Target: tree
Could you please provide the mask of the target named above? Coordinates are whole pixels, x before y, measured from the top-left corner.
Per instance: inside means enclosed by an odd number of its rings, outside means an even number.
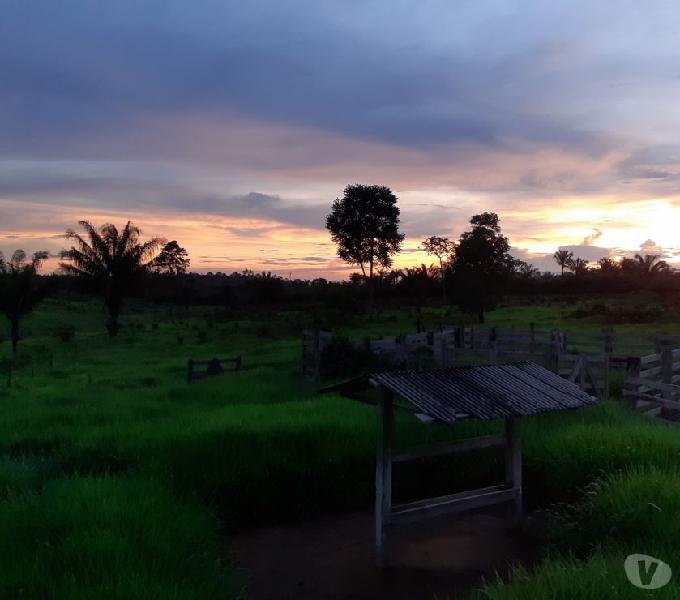
[[[621,267],[620,263],[609,257],[603,257],[598,260],[597,263],[600,271],[604,273],[613,273],[619,271]]]
[[[369,308],[372,308],[374,272],[376,268],[388,269],[392,264],[392,257],[400,251],[404,236],[399,230],[399,221],[400,211],[397,205],[397,199],[390,189],[384,186],[353,184],[346,187],[342,198],[334,201],[331,212],[326,216],[326,226],[331,234],[331,238],[338,246],[337,253],[340,258],[349,264],[359,266],[363,276],[369,287]]]
[[[477,312],[480,324],[484,322],[484,311],[494,308],[517,262],[509,254],[509,243],[507,237],[502,236],[498,215],[494,213],[486,212],[472,217],[470,221],[472,228],[461,235],[450,269],[455,286],[454,290],[456,302],[461,309],[468,312]]]
[[[421,246],[429,256],[436,256],[439,262],[439,271],[443,296],[446,301],[445,272],[444,262],[450,260],[455,251],[455,242],[452,241],[445,237],[433,236],[421,241]]]
[[[578,257],[580,258],[571,259],[568,265],[569,270],[571,270],[575,275],[579,276],[584,274],[588,271],[588,267],[589,261]]]
[[[155,256],[166,241],[160,238],[154,238],[145,242],[140,241],[141,230],[129,221],[120,232],[113,224],[104,224],[98,229],[86,220],[78,222],[85,232],[84,236],[72,230],[66,231],[66,238],[76,243],[70,249],[62,252],[62,258],[70,262],[62,262],[60,266],[63,272],[84,278],[102,296],[109,315],[109,320],[106,325],[110,335],[116,336],[120,328],[119,318],[125,298],[140,277],[151,269]]]
[[[152,270],[159,274],[166,274],[172,276],[179,276],[185,274],[190,266],[190,262],[187,251],[177,243],[178,242],[174,240],[167,243],[156,258],[152,262]]]
[[[556,261],[561,268],[561,274],[564,275],[565,266],[567,269],[570,263],[573,259],[573,253],[569,251],[562,249],[558,249],[553,255],[554,260]]]
[[[37,273],[44,260],[48,259],[48,253],[44,251],[36,252],[30,261],[27,261],[25,252],[21,250],[16,250],[7,262],[0,251],[0,312],[4,313],[10,323],[10,336],[13,354],[16,354],[20,335],[20,323],[23,317],[29,314],[38,303],[44,298],[45,292],[44,287],[39,284]]]
[[[658,273],[665,273],[670,271],[670,267],[666,261],[660,259],[660,255],[645,255],[635,254],[635,258],[624,258],[622,261],[622,267],[625,271],[637,273],[643,276],[649,276]]]
[[[515,272],[519,275],[521,279],[528,280],[532,280],[536,278],[540,275],[539,269],[535,268],[533,264],[528,263],[524,261],[518,260],[515,265]]]

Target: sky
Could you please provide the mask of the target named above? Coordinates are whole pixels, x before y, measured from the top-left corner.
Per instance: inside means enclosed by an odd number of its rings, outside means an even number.
[[[62,233],[83,218],[97,224],[135,222],[146,235],[178,240],[189,252],[194,270],[228,272],[250,268],[299,277],[345,278],[354,269],[339,262],[323,222],[332,202],[348,183],[388,185],[398,195],[406,242],[395,266],[434,262],[418,249],[421,239],[434,234],[457,239],[474,213],[496,211],[516,255],[544,270],[557,268],[550,256],[560,246],[592,261],[600,257],[652,252],[680,264],[680,3],[674,1],[483,0],[277,1],[0,0],[0,252],[47,250],[55,254],[67,245]]]

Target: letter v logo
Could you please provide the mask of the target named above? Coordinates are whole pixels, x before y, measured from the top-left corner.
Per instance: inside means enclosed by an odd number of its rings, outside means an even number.
[[[641,554],[633,554],[628,556],[624,562],[624,568],[627,577],[631,584],[642,589],[658,589],[668,584],[672,576],[672,571],[670,566],[664,562],[652,556]]]

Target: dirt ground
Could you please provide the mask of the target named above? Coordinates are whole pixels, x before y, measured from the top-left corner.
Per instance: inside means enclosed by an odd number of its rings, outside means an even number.
[[[441,600],[462,598],[486,579],[505,572],[511,562],[531,563],[539,556],[538,544],[521,531],[507,529],[501,517],[489,515],[476,515],[431,521],[393,532],[390,539],[393,552],[392,567],[380,570],[374,566],[373,516],[368,514],[355,514],[338,517],[328,517],[294,525],[256,530],[231,538],[227,547],[246,582],[248,600],[369,600]]]

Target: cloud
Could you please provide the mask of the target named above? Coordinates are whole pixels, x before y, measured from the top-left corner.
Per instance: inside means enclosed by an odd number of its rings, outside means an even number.
[[[585,237],[582,242],[582,246],[593,246],[594,241],[602,237],[603,233],[601,229],[594,228],[593,233]]]

